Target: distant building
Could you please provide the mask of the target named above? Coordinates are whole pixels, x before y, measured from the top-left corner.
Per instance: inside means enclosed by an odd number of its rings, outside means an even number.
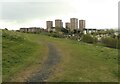
[[[52,30],[50,31],[55,32],[56,31],[54,26],[53,28],[52,26]]]
[[[62,28],[63,26],[63,24],[62,20],[58,19],[56,19],[55,22],[55,28]]]
[[[35,32],[35,29],[31,27],[28,29],[28,32]]]
[[[28,32],[28,28],[20,28],[20,32]]]
[[[40,28],[34,27],[30,27],[29,29],[28,27],[28,32],[35,33],[36,32],[40,32]]]
[[[20,28],[20,32],[25,32],[25,33],[29,32],[30,33],[37,33],[41,31],[41,29],[37,27],[31,27],[29,28]]]
[[[70,30],[73,31],[74,29],[78,29],[78,19],[76,18],[70,18]]]
[[[46,26],[48,31],[50,31],[53,26],[53,21],[46,21]]]
[[[83,31],[85,28],[85,24],[86,26],[85,21],[86,20],[79,20],[79,27],[80,31]]]
[[[66,21],[65,26],[66,29],[70,29],[70,24],[71,23],[67,22]]]

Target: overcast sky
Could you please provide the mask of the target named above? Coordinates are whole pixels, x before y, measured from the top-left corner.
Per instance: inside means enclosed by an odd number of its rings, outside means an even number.
[[[120,0],[9,0],[9,3],[8,0],[1,0],[0,5],[0,28],[5,28],[5,27],[9,29],[18,29],[21,27],[31,27],[35,26],[38,27],[42,27],[46,28],[46,22],[47,20],[51,20],[53,21],[56,19],[62,19],[64,23],[70,21],[70,18],[76,17],[74,18],[82,19],[86,20],[86,28],[117,28],[118,24],[118,1]]]

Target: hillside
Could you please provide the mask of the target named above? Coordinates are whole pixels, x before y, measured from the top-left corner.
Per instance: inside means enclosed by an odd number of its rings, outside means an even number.
[[[3,31],[3,59],[2,57],[3,63],[3,81],[10,81],[8,80],[15,81],[24,81],[31,76],[32,73],[36,73],[39,66],[40,67],[44,64],[44,60],[49,59],[48,55],[50,50],[48,49],[48,45],[46,44],[50,43],[54,44],[55,48],[59,51],[60,55],[60,62],[56,67],[54,70],[54,74],[49,76],[49,79],[48,77],[47,81],[64,82],[69,82],[67,81],[76,82],[117,82],[118,74],[118,60],[117,62],[118,56],[118,50],[110,48],[88,44],[67,39],[61,38],[56,38],[47,36],[40,34],[30,34],[20,33],[9,31]],[[25,77],[23,76],[26,75]]]
[[[8,81],[8,82],[12,79],[14,82],[14,75],[15,77],[15,82],[16,80],[19,81],[27,79],[24,76],[25,73],[27,77],[28,76],[31,75],[29,74],[35,71],[34,69],[33,71],[34,68],[37,69],[37,67],[41,65],[41,64],[45,58],[46,57],[47,49],[45,46],[46,45],[41,44],[40,41],[39,36],[30,34],[16,33],[18,32],[8,31],[4,31],[3,30],[2,35],[3,33],[2,38],[3,36],[2,41],[2,61],[3,71],[2,69],[3,73],[3,81]],[[21,78],[17,77],[20,76],[21,76]],[[20,73],[22,72],[22,74],[18,74]]]

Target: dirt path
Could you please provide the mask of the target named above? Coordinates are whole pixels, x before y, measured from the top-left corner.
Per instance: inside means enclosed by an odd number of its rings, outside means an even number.
[[[60,56],[58,51],[52,43],[48,43],[49,54],[47,59],[44,63],[40,71],[36,73],[34,73],[36,74],[27,81],[30,82],[42,82],[46,81],[49,77],[49,76],[53,74],[53,70],[54,66],[58,64],[60,60]]]

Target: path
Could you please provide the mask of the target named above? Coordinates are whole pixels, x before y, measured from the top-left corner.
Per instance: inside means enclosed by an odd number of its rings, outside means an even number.
[[[43,65],[40,71],[38,72],[32,77],[27,81],[30,82],[43,82],[48,79],[51,74],[52,76],[53,71],[54,70],[52,70],[54,66],[58,64],[60,60],[59,52],[58,51],[52,43],[48,43],[49,54],[47,59]]]

